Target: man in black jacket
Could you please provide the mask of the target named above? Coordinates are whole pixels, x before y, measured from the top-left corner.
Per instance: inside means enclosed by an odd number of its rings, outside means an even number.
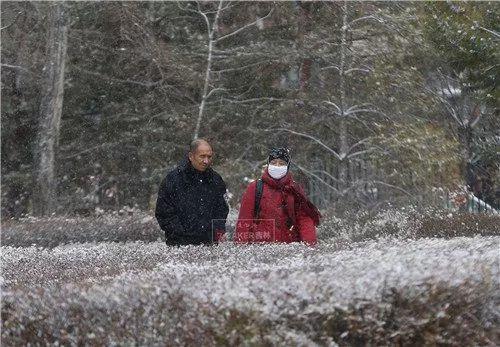
[[[224,197],[226,186],[221,176],[211,168],[213,153],[211,146],[206,140],[198,139],[192,142],[188,156],[174,170],[170,171],[160,185],[157,201],[155,214],[160,227],[165,233],[167,245],[206,244],[217,242],[223,237],[225,229],[225,222],[229,209]]]

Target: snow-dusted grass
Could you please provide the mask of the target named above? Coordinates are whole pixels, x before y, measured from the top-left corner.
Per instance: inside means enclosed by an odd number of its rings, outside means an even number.
[[[59,343],[79,344],[200,345],[268,344],[327,345],[334,341],[340,345],[367,344],[422,344],[445,343],[460,345],[494,345],[499,343],[500,315],[500,237],[471,237],[407,240],[387,237],[358,243],[320,243],[315,249],[299,244],[237,246],[229,243],[212,247],[197,246],[169,247],[160,242],[141,242],[82,244],[59,246],[52,249],[2,247],[2,342],[8,345]]]

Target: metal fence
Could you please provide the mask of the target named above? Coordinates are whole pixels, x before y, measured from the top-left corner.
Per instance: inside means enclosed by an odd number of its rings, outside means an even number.
[[[473,213],[484,213],[499,214],[500,216],[500,211],[497,210],[491,206],[487,203],[470,193],[468,193],[467,200],[467,211]]]
[[[496,209],[484,201],[478,198],[470,192],[466,192],[468,193],[457,196],[451,197],[448,193],[444,197],[445,207],[451,210],[457,210],[466,211],[470,213],[484,213],[500,215],[500,211]]]

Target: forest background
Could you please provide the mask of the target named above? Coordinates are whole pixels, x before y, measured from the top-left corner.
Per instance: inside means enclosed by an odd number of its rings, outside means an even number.
[[[335,213],[356,209],[376,210],[384,206],[440,203],[457,192],[468,190],[492,206],[500,208],[500,123],[498,115],[499,37],[499,2],[360,2],[352,1],[320,2],[17,2],[1,1],[1,134],[2,218],[19,217],[26,215],[89,214],[127,209],[153,210],[160,179],[184,157],[191,139],[204,136],[212,142],[216,154],[215,167],[227,182],[229,202],[234,209],[249,181],[259,176],[270,146],[285,145],[291,148],[294,174],[320,209]]]

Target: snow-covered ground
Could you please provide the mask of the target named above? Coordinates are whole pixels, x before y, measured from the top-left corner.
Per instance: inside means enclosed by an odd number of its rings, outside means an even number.
[[[492,289],[486,303],[493,307],[499,303],[500,291],[500,237],[478,237],[469,238],[401,240],[388,238],[342,246],[332,243],[320,243],[315,249],[301,244],[281,245],[277,244],[241,246],[229,243],[212,247],[197,246],[169,247],[160,242],[146,243],[141,242],[82,244],[63,245],[50,249],[31,247],[20,248],[2,247],[2,287],[4,298],[21,312],[59,312],[54,306],[76,303],[85,306],[98,307],[105,312],[129,312],[130,308],[144,306],[146,315],[167,296],[173,293],[181,294],[184,299],[222,309],[235,309],[241,312],[255,312],[272,320],[279,320],[282,316],[330,312],[335,308],[343,309],[356,300],[378,301],[389,289],[425,290],[427,284],[444,284],[451,287],[462,285],[487,285]]]

